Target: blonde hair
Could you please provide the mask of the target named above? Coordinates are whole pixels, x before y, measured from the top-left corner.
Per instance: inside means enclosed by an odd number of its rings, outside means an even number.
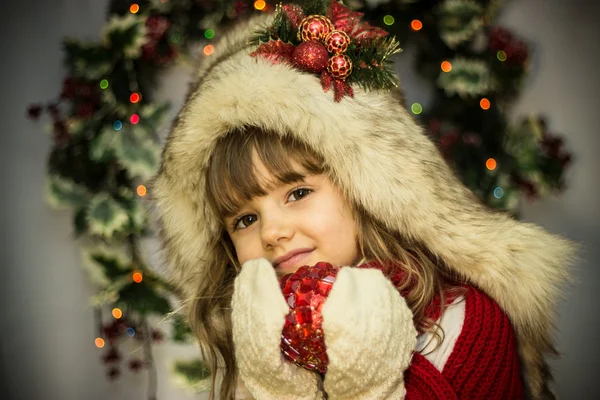
[[[267,195],[268,188],[260,187],[252,167],[252,152],[256,152],[266,167],[280,183],[291,183],[303,176],[292,164],[293,160],[310,174],[324,174],[332,178],[324,160],[305,144],[294,139],[289,135],[280,135],[253,127],[246,127],[224,136],[217,144],[206,172],[206,195],[213,212],[221,217],[222,235],[214,240],[206,255],[206,274],[199,287],[190,309],[190,324],[198,339],[204,359],[208,362],[212,373],[212,386],[214,390],[219,369],[223,369],[219,398],[226,400],[234,399],[238,373],[231,330],[231,302],[234,280],[240,268],[234,248],[225,228],[224,220],[234,214],[244,202],[256,196]],[[456,280],[442,264],[417,243],[409,241],[400,234],[387,228],[382,221],[377,221],[363,208],[355,204],[351,204],[357,228],[357,245],[363,260],[394,261],[385,273],[394,274],[400,267],[406,275],[399,289],[406,290],[405,300],[413,313],[414,324],[421,330],[433,332],[440,345],[443,335],[442,329],[426,316],[426,309],[433,301],[436,295],[440,296],[441,304],[445,304],[445,295],[450,290],[459,286]]]

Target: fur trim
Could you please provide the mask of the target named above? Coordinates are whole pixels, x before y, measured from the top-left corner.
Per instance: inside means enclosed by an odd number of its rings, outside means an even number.
[[[486,209],[455,176],[438,151],[400,102],[399,92],[373,91],[368,93],[354,86],[355,97],[335,103],[331,92],[324,92],[317,77],[284,65],[248,56],[253,49],[246,41],[256,24],[256,20],[240,27],[215,47],[219,49],[200,70],[197,84],[174,123],[163,153],[162,164],[152,188],[161,226],[161,233],[169,264],[186,296],[192,296],[203,273],[203,255],[219,237],[219,224],[205,201],[203,174],[218,138],[236,128],[252,125],[282,134],[289,133],[303,141],[327,160],[336,184],[355,202],[392,228],[423,244],[445,263],[496,300],[510,317],[517,333],[526,378],[534,398],[542,398],[547,390],[545,354],[552,352],[551,330],[560,286],[566,281],[574,247],[569,241],[548,233],[538,226],[517,221],[502,213]],[[261,17],[259,23],[266,23],[269,18]]]

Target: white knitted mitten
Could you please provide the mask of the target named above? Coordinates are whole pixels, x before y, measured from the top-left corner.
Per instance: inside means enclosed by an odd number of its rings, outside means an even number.
[[[331,400],[351,400],[404,399],[406,392],[404,385],[403,373],[409,366],[416,343],[417,332],[413,324],[412,313],[396,288],[379,270],[344,267],[338,273],[337,278],[322,309],[324,336],[329,362],[324,384],[324,388]]]
[[[247,260],[235,281],[232,302],[232,321],[236,360],[240,376],[247,388],[257,400],[269,399],[288,400],[307,400],[322,399],[322,394],[318,387],[318,378],[316,374],[301,368],[283,359],[280,349],[281,336],[285,318],[289,311],[289,307],[283,297],[273,266],[265,259]]]

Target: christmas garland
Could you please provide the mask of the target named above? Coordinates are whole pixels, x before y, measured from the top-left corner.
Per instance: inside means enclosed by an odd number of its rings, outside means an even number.
[[[391,55],[399,51],[398,42],[415,46],[417,53],[417,69],[431,84],[434,95],[431,105],[408,104],[465,182],[488,205],[516,213],[521,193],[533,200],[565,189],[564,171],[571,161],[561,139],[551,134],[543,117],[527,117],[515,125],[508,124],[506,116],[520,91],[531,60],[527,45],[504,28],[493,25],[502,1],[446,0],[434,1],[400,0],[369,6],[358,0],[347,2],[351,9],[361,9],[364,15],[326,0],[311,0],[297,6],[246,0],[111,0],[102,38],[97,44],[68,38],[64,43],[67,74],[58,100],[30,106],[28,115],[37,120],[43,112],[50,118],[54,144],[48,160],[47,194],[50,205],[73,210],[75,233],[95,245],[84,248],[84,263],[99,290],[93,299],[98,327],[96,342],[110,378],[118,378],[125,363],[133,372],[146,368],[150,374],[149,399],[156,396],[156,375],[151,345],[164,339],[164,332],[151,327],[149,316],[167,317],[173,324],[171,340],[182,342],[194,340],[185,322],[174,311],[178,293],[151,269],[140,249],[142,239],[151,236],[144,184],[157,170],[160,152],[157,128],[163,126],[169,105],[153,100],[153,91],[160,72],[192,54],[192,45],[202,44],[204,57],[210,57],[221,28],[254,12],[277,11],[274,26],[256,34],[254,56],[281,57],[310,72],[319,73],[325,90],[332,84],[336,102],[352,94],[351,83],[367,88],[387,88],[396,84],[386,65]],[[190,383],[206,382],[210,371],[198,360],[176,363],[176,371]],[[128,340],[139,340],[144,354],[124,361],[120,346]],[[331,38],[309,36],[316,30],[332,28],[319,18],[310,20],[308,28],[301,23],[309,15],[322,15],[338,32]],[[302,46],[314,56],[316,46],[324,58],[313,66],[292,54]],[[345,55],[344,64],[322,67],[336,55]],[[391,36],[384,35],[378,26],[384,26]],[[112,315],[108,319],[102,314],[109,310]]]

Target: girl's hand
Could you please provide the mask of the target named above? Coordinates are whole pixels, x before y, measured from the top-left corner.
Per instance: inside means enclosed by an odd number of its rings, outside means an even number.
[[[266,259],[247,260],[235,281],[232,302],[232,319],[235,354],[240,376],[244,383],[255,399],[304,400],[322,399],[322,394],[318,387],[318,378],[316,374],[301,368],[283,359],[280,348],[281,336],[285,318],[289,311],[289,307],[285,301],[272,265]]]
[[[330,400],[342,399],[347,400],[404,399],[406,391],[404,387],[403,373],[409,366],[416,343],[417,333],[413,323],[413,316],[405,301],[389,280],[379,270],[344,267],[340,271],[322,310],[324,335],[329,362],[324,384],[324,388]]]

